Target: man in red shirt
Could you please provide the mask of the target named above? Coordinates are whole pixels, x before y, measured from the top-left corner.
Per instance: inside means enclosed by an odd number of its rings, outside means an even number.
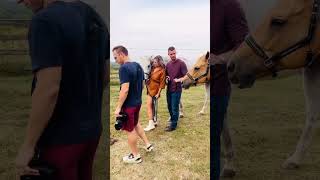
[[[243,41],[248,32],[248,28],[244,13],[240,6],[239,2],[236,0],[211,0],[210,21],[211,28],[210,39],[210,48],[211,53],[210,62],[211,81],[210,86],[211,93],[210,110],[211,121],[210,125],[211,133],[211,161],[211,175],[215,179],[219,179],[220,173],[220,137],[224,119],[226,115],[231,89],[230,83],[228,78],[227,63],[229,58],[233,52]]]
[[[181,60],[177,58],[176,57],[176,51],[174,47],[169,47],[168,50],[168,54],[170,57],[171,61],[168,62],[166,66],[166,73],[168,82],[167,89],[167,104],[170,115],[170,119],[171,123],[170,124],[166,129],[166,131],[173,131],[176,129],[179,117],[179,104],[181,96],[182,90],[182,84],[183,78],[186,74],[188,70],[186,64]]]

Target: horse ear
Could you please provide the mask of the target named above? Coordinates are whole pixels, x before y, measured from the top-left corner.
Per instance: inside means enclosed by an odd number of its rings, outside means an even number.
[[[205,57],[207,59],[209,59],[210,54],[208,50]]]

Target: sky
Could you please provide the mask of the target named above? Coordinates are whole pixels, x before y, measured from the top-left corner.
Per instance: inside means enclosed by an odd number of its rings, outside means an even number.
[[[182,57],[190,61],[195,61],[197,57],[207,52],[210,46],[209,39],[210,41],[210,0],[163,0],[159,1],[151,0],[110,0],[110,22],[111,44],[111,48],[117,45],[123,45],[128,48],[130,57],[132,60],[137,61],[143,57],[147,56],[156,55],[167,56],[167,50],[169,46],[175,46],[177,51],[177,56]],[[115,61],[112,57],[110,61]]]

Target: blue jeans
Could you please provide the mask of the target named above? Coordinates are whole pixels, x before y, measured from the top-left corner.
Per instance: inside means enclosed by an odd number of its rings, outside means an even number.
[[[171,125],[170,127],[175,129],[177,126],[178,121],[179,117],[179,106],[181,95],[182,92],[171,92],[167,91],[167,105],[169,112],[171,120]]]
[[[210,160],[211,178],[218,180],[220,175],[220,137],[223,125],[224,118],[226,113],[227,113],[227,109],[229,100],[229,96],[211,96],[210,107],[210,131],[211,129],[210,136],[210,145],[211,149],[210,156]]]

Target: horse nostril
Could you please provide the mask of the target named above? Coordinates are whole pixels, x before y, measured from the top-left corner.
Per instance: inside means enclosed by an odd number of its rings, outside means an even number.
[[[228,66],[228,72],[233,73],[235,69],[235,64],[231,62]]]

